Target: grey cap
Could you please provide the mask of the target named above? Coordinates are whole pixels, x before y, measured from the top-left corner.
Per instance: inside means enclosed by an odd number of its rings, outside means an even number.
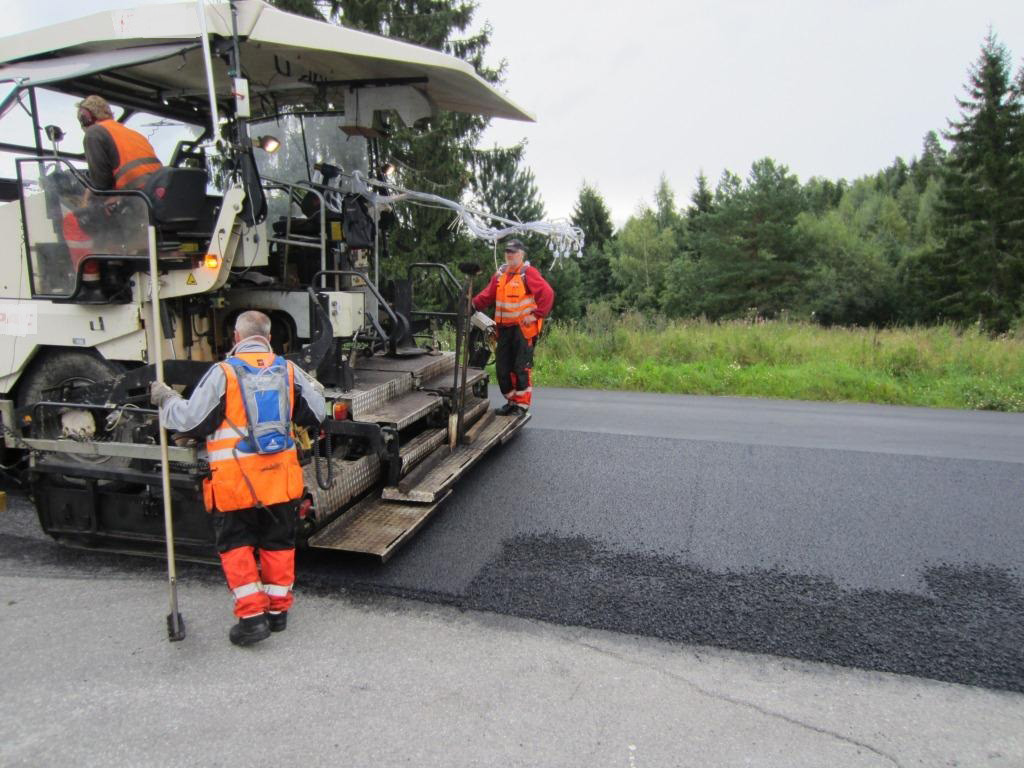
[[[505,243],[504,250],[505,252],[514,251],[520,251],[525,254],[527,250],[521,240],[517,239],[511,239]]]

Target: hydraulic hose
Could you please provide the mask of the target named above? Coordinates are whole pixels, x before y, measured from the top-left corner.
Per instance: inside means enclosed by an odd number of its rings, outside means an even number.
[[[313,439],[314,466],[317,483],[321,490],[328,490],[332,488],[334,480],[333,473],[332,450],[332,440],[330,432],[326,432],[323,438],[326,444],[327,476],[326,480],[324,479],[320,461],[321,457],[320,448],[320,439]]]

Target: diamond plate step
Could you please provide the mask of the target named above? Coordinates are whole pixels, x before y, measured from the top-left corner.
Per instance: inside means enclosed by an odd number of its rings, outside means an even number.
[[[445,352],[438,355],[425,354],[417,357],[405,357],[395,358],[379,356],[357,361],[357,372],[362,370],[411,375],[417,384],[451,371],[455,364],[455,357],[453,352]]]
[[[439,396],[426,392],[414,391],[384,403],[376,408],[360,413],[357,420],[390,425],[400,430],[419,420],[440,406],[442,401]]]
[[[309,547],[372,555],[385,561],[431,517],[447,496],[447,493],[431,504],[416,504],[387,502],[372,494],[358,503],[350,510],[309,539]]]
[[[354,371],[355,383],[352,389],[347,391],[329,390],[328,395],[346,404],[353,419],[359,421],[375,421],[379,423],[394,423],[395,413],[389,412],[389,418],[377,418],[387,407],[390,402],[422,387],[424,382],[444,379],[446,375],[451,377],[455,364],[454,353],[447,352],[439,355],[426,354],[413,357],[394,358],[379,356],[359,360]],[[451,387],[450,382],[444,386]],[[413,419],[405,423],[412,423]]]
[[[448,390],[453,386],[454,380],[453,369],[424,381],[420,386],[421,389],[438,390]],[[475,384],[487,376],[486,370],[470,367],[467,372],[466,389],[470,390]]]

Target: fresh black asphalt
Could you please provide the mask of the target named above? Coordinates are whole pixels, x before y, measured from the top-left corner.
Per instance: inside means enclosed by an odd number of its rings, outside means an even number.
[[[915,675],[1024,692],[1024,415],[757,400],[538,390],[534,421],[515,441],[486,458],[477,472],[462,482],[438,516],[400,553],[384,566],[329,553],[305,552],[298,563],[300,588],[330,594],[342,589],[384,592],[478,609],[676,640]],[[160,564],[120,557],[62,550],[36,534],[21,503],[0,527],[0,570],[102,571],[116,575],[159,574]],[[213,569],[185,567],[182,578],[218,579]]]

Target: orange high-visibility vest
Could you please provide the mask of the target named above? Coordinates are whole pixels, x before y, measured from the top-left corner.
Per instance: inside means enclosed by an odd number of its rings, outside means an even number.
[[[528,326],[523,324],[522,320],[525,315],[537,312],[537,305],[534,296],[528,292],[525,280],[525,271],[528,265],[524,263],[521,268],[514,272],[506,269],[499,275],[495,303],[495,323],[505,326],[519,325],[528,340],[539,334],[543,320],[539,317],[535,324]]]
[[[204,503],[208,511],[226,512],[293,501],[302,497],[304,490],[303,476],[295,446],[275,454],[244,453],[238,450],[238,443],[246,438],[247,418],[242,394],[236,373],[231,363],[220,363],[226,378],[225,417],[218,429],[207,438],[206,444],[211,475],[204,480]],[[248,352],[234,355],[251,366],[263,368],[270,366],[277,356],[272,352]],[[294,411],[294,370],[292,362],[288,362],[289,406],[291,415]]]
[[[137,189],[142,187],[147,176],[162,167],[162,165],[149,141],[139,133],[113,120],[103,120],[98,123],[110,133],[118,152],[118,165],[113,174],[115,189]]]

